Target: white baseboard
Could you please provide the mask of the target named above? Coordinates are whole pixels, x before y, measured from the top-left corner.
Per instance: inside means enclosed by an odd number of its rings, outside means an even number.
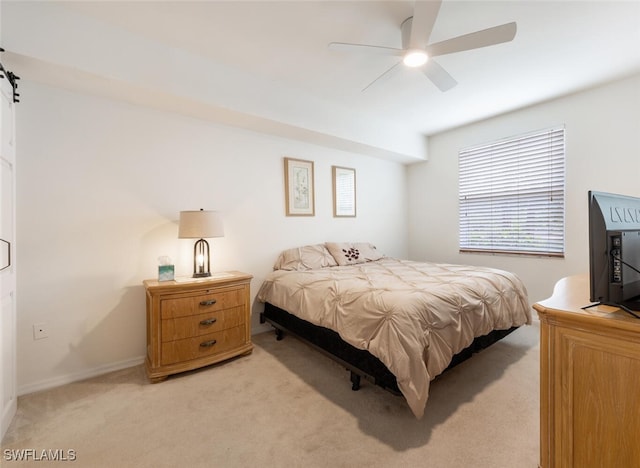
[[[1,409],[2,411],[0,427],[0,442],[3,438],[16,412],[17,408],[17,402],[15,397]]]
[[[111,363],[74,373],[62,375],[43,380],[18,387],[18,396],[20,396],[36,392],[83,380],[100,375],[119,370],[139,365],[143,363],[145,358],[143,356],[122,361]]]

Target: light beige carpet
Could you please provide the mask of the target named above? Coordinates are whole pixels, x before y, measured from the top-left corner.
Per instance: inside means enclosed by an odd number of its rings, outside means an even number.
[[[159,384],[150,384],[140,366],[19,398],[17,415],[3,441],[1,466],[47,466],[45,462],[22,463],[6,459],[7,450],[34,449],[36,453],[50,449],[73,450],[77,459],[71,466],[92,467],[311,467],[367,466],[372,467],[503,468],[537,467],[539,447],[539,323],[521,329],[433,381],[424,419],[416,421],[402,397],[395,396],[365,381],[358,392],[351,391],[348,371],[289,335],[279,343],[271,332],[254,336],[255,349],[252,355],[171,378]],[[61,467],[70,463],[50,462]]]

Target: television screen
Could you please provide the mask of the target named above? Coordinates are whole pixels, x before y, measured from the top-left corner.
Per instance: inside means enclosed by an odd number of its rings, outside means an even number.
[[[625,307],[634,310],[640,310],[640,198],[601,192],[589,191],[589,257],[590,279],[590,301]]]

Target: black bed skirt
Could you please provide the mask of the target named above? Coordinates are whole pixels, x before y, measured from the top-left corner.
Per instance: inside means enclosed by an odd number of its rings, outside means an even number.
[[[359,349],[342,340],[336,332],[327,328],[314,325],[269,303],[265,303],[265,308],[260,317],[261,324],[267,322],[276,328],[278,339],[282,339],[282,333],[287,332],[306,342],[346,367],[351,373],[351,380],[354,391],[359,388],[361,377],[396,394],[400,394],[395,377],[381,361],[367,351]],[[495,330],[486,335],[476,338],[470,346],[453,356],[452,360],[447,369],[451,368],[467,359],[476,353],[505,337],[518,327],[513,327],[506,330]]]

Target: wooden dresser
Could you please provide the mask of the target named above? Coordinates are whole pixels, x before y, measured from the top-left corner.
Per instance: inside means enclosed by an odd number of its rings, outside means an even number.
[[[164,380],[168,375],[193,369],[223,361],[236,356],[251,353],[252,349],[250,325],[250,281],[253,276],[240,272],[234,271],[214,275],[210,278],[190,281],[170,281],[144,280],[146,291],[147,351],[145,363],[148,377],[153,382]]]
[[[533,306],[541,320],[541,456],[540,467],[545,468],[640,468],[640,320],[614,307],[603,306],[581,309],[590,304],[588,275],[563,278],[556,285],[552,297]]]

